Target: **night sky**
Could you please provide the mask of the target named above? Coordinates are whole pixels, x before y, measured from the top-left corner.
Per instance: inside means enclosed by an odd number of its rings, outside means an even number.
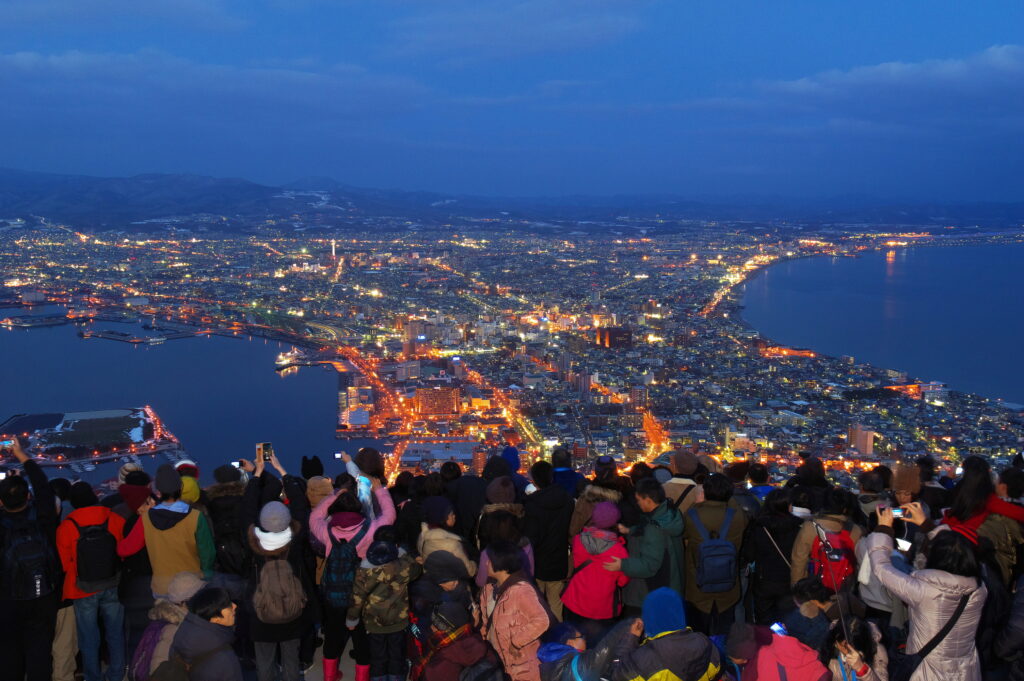
[[[913,200],[1020,200],[1024,163],[1024,4],[1018,0],[950,1],[546,0],[0,0],[0,167],[100,175],[185,171],[281,184],[305,176],[329,176],[352,185],[493,195],[670,194],[690,198],[861,196]]]

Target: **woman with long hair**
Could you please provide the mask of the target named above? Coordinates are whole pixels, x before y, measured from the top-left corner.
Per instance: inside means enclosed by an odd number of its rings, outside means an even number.
[[[832,673],[832,681],[888,681],[888,655],[881,641],[881,633],[874,624],[854,615],[847,615],[833,622],[825,643],[820,652],[820,660]]]

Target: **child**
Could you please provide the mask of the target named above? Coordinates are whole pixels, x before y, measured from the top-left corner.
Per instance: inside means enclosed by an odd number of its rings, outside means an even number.
[[[361,619],[369,637],[370,656],[369,679],[404,678],[407,672],[406,649],[406,628],[408,624],[409,583],[418,577],[422,571],[421,564],[398,547],[394,540],[394,531],[390,525],[378,529],[355,578],[347,625],[352,629]],[[357,668],[357,681],[364,681],[365,677],[361,678]]]

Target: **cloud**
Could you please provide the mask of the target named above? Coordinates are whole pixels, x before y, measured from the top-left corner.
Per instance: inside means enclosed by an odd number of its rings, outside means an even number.
[[[236,30],[244,27],[247,22],[229,11],[223,0],[0,0],[0,26],[26,26],[35,29],[91,29],[97,27],[110,28],[114,25],[126,24],[136,28],[140,25],[155,24],[206,30]]]
[[[471,61],[575,50],[613,41],[641,29],[639,11],[648,3],[644,0],[451,0],[446,2],[422,3],[430,6],[418,14],[396,20],[392,25],[394,34],[390,49],[395,56],[440,55],[455,61]]]

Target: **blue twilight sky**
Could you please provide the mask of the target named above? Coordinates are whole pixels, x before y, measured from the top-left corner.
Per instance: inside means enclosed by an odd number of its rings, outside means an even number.
[[[1018,0],[953,1],[943,0],[553,0],[0,0],[0,166],[49,171],[117,175],[150,172],[195,172],[275,183],[322,174],[354,185],[499,195],[667,193],[688,197],[743,196],[827,197],[856,194],[903,199],[1024,200],[1024,4]]]

